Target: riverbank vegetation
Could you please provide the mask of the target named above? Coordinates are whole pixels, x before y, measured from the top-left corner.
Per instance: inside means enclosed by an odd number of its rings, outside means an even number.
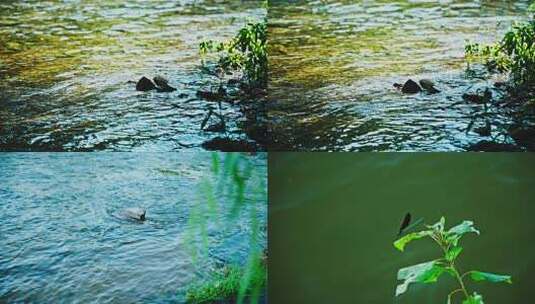
[[[267,43],[267,19],[259,22],[249,22],[239,30],[235,37],[226,41],[217,42],[213,40],[202,41],[199,45],[199,51],[202,57],[203,69],[218,78],[216,85],[218,89],[207,91],[199,91],[197,95],[201,98],[219,103],[219,110],[223,101],[239,106],[245,117],[240,126],[254,143],[230,138],[227,133],[225,137],[217,137],[202,146],[209,150],[236,151],[249,151],[264,150],[267,142],[267,135],[266,122],[267,118],[265,106],[263,102],[267,95],[267,76],[268,66]],[[226,118],[215,110],[210,110],[200,128],[206,131],[224,131],[227,124]],[[207,126],[208,121],[214,117],[218,118],[216,124]]]
[[[487,45],[481,45],[476,43],[466,44],[465,49],[466,56],[469,63],[483,63],[489,72],[505,74],[508,78],[507,82],[496,82],[494,86],[505,91],[504,99],[497,105],[507,110],[512,118],[513,123],[503,126],[499,126],[499,134],[493,137],[493,143],[478,146],[501,150],[517,150],[518,146],[521,150],[535,151],[535,3],[530,6],[531,20],[521,23],[514,24],[501,40],[493,44]],[[509,135],[515,142],[515,146],[504,143]],[[501,138],[501,142],[497,141]]]
[[[188,301],[194,303],[200,303],[225,299],[234,303],[242,303],[246,300],[251,303],[257,303],[265,292],[267,258],[267,203],[266,180],[265,170],[257,168],[252,156],[236,153],[227,153],[220,158],[220,154],[212,153],[211,175],[202,180],[199,186],[199,201],[190,214],[188,222],[189,229],[186,242],[194,259],[205,257],[210,254],[209,240],[210,234],[214,231],[226,231],[230,233],[236,227],[238,220],[247,219],[247,226],[240,229],[247,233],[248,245],[247,255],[242,263],[236,264],[230,261],[220,261],[224,265],[203,283],[192,285],[187,292]],[[266,157],[261,154],[254,157]]]
[[[243,27],[234,38],[223,42],[216,42],[212,40],[202,41],[199,46],[201,55],[205,56],[210,53],[215,53],[219,57],[218,62],[220,68],[227,72],[238,71],[243,74],[242,80],[252,87],[257,87],[266,88],[267,84],[267,79],[268,59],[266,46],[267,36],[267,20],[255,23],[250,22]]]
[[[483,304],[483,296],[475,292],[469,292],[464,281],[465,276],[476,282],[481,281],[486,281],[495,283],[502,282],[512,284],[511,276],[484,272],[473,270],[460,274],[459,268],[456,264],[457,259],[463,250],[463,247],[459,245],[460,240],[463,235],[469,233],[480,233],[473,225],[472,221],[464,221],[458,225],[446,230],[445,225],[445,219],[443,216],[438,223],[427,226],[425,230],[408,234],[394,242],[395,248],[403,252],[406,245],[411,241],[423,238],[430,238],[438,245],[443,253],[442,257],[431,261],[403,268],[398,271],[397,278],[403,281],[396,289],[396,296],[400,296],[407,291],[410,284],[417,283],[435,283],[442,274],[446,273],[453,277],[459,285],[457,289],[448,294],[447,303],[451,304],[453,296],[459,293],[464,296],[463,304]]]
[[[186,299],[187,303],[212,303],[216,302],[229,303],[235,303],[239,297],[243,279],[246,277],[246,270],[239,266],[230,266],[225,268],[214,274],[212,278],[207,282],[193,287],[187,292]],[[243,292],[245,298],[254,299],[258,299],[263,295],[257,294],[262,290],[258,288],[253,288],[253,286],[259,286],[265,289],[267,280],[267,272],[266,265],[263,263],[253,268],[249,278],[250,283]]]
[[[501,41],[489,45],[471,44],[467,44],[465,48],[466,54],[469,61],[482,60],[490,71],[496,71],[504,73],[510,73],[512,83],[518,85],[533,84],[535,81],[535,18],[530,21],[523,23],[513,25],[512,29],[505,34]],[[528,10],[535,13],[535,4],[532,4]]]

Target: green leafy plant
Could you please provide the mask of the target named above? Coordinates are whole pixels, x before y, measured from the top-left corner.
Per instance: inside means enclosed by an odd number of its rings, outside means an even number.
[[[255,23],[248,23],[242,28],[234,38],[224,42],[217,42],[210,40],[201,42],[199,46],[200,52],[203,57],[208,53],[215,53],[219,54],[219,64],[225,71],[234,70],[242,71],[247,82],[251,85],[262,87],[267,87],[267,81],[268,60],[267,51],[267,21]]]
[[[229,267],[231,271],[222,276],[218,273],[203,286],[192,286],[187,293],[187,298],[190,303],[202,303],[211,299],[232,298],[233,303],[244,303],[246,298],[251,303],[256,303],[260,297],[265,287],[267,253],[266,248],[266,239],[263,234],[267,228],[265,215],[267,211],[267,191],[266,168],[258,163],[265,163],[266,154],[259,154],[253,157],[242,153],[217,153],[213,152],[211,161],[210,172],[199,183],[199,200],[193,207],[188,219],[186,238],[186,243],[191,254],[194,259],[207,256],[210,248],[209,236],[211,231],[218,231],[222,234],[239,225],[246,226],[249,249],[247,260],[241,265],[233,265]]]
[[[394,247],[403,252],[407,244],[412,241],[423,238],[430,238],[442,249],[443,257],[431,261],[403,268],[398,271],[397,279],[403,281],[396,289],[396,297],[406,292],[410,284],[417,283],[435,283],[441,275],[446,273],[452,276],[458,282],[459,287],[448,294],[447,303],[451,304],[453,295],[461,292],[464,297],[463,304],[483,304],[483,297],[476,292],[470,293],[464,282],[464,278],[468,276],[474,281],[483,281],[512,283],[511,276],[507,275],[502,275],[472,270],[461,274],[457,265],[456,261],[463,249],[459,244],[461,237],[467,233],[475,233],[479,235],[479,231],[473,226],[473,222],[465,220],[460,224],[451,228],[446,231],[445,224],[445,219],[443,216],[440,221],[430,226],[426,226],[427,229],[405,235],[394,242]]]
[[[467,44],[465,47],[465,53],[469,62],[474,61],[483,61],[489,70],[496,70],[500,72],[510,72],[513,80],[516,84],[531,83],[535,82],[535,19],[528,22],[513,25],[512,29],[506,33],[502,40],[494,44],[488,45],[481,45],[477,43]],[[530,11],[535,11],[535,3],[530,6]]]

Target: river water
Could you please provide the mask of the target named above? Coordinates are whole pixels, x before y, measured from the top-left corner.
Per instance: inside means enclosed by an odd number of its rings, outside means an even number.
[[[330,0],[326,1],[272,1],[269,9],[270,97],[272,104],[270,116],[272,122],[273,150],[372,151],[463,151],[470,144],[490,138],[466,130],[475,114],[485,113],[483,106],[463,102],[462,93],[491,85],[502,78],[488,75],[482,68],[473,66],[469,72],[464,56],[464,46],[467,41],[485,43],[497,41],[514,21],[526,18],[528,1],[477,1],[455,0],[427,1],[350,1]],[[394,83],[403,83],[410,78],[417,80],[429,77],[443,93],[437,94],[403,95],[392,87]],[[510,117],[502,110],[493,108],[488,110],[493,136],[503,132],[501,125],[510,123]],[[485,121],[481,119],[475,121],[475,127],[485,126]],[[504,93],[494,89],[494,97],[498,98]]]
[[[216,105],[196,97],[197,90],[217,89],[219,82],[215,76],[202,72],[198,50],[199,42],[209,39],[221,41],[233,37],[248,20],[261,20],[267,14],[260,1],[189,1],[130,1],[122,3],[115,1],[47,1],[26,0],[22,1],[1,1],[0,6],[0,150],[60,150],[171,151],[185,149],[201,149],[200,144],[220,134],[200,131],[201,122],[210,109],[216,109]],[[144,76],[151,78],[157,75],[164,75],[177,90],[171,93],[137,92],[133,82]],[[221,112],[227,120],[227,137],[248,139],[240,125],[245,118],[239,107],[224,103]]]
[[[237,221],[226,221],[226,212],[217,213],[212,223],[221,223],[208,229],[208,254],[193,257],[189,240],[194,239],[197,222],[188,220],[193,209],[206,203],[199,191],[200,182],[211,175],[212,158],[210,153],[89,153],[16,153],[0,154],[0,233],[2,240],[0,255],[0,303],[183,303],[187,286],[198,284],[223,263],[244,264],[249,254],[250,217],[248,211],[238,217]],[[245,205],[255,204],[261,225],[265,227],[267,219],[266,196],[256,191],[245,192]],[[121,209],[138,206],[147,208],[146,222],[131,221],[121,216]],[[260,155],[248,159],[265,185],[266,175],[266,156]],[[233,199],[231,193],[218,196],[221,202],[229,206]],[[267,240],[263,231],[258,242],[265,248]]]
[[[413,284],[406,294],[394,300],[397,269],[439,258],[442,251],[429,239],[416,240],[408,244],[404,252],[400,252],[393,247],[403,216],[410,211],[414,219],[423,218],[425,223],[432,224],[445,215],[447,228],[471,219],[482,234],[466,234],[459,243],[464,248],[456,263],[461,271],[476,270],[512,275],[513,285],[465,280],[469,289],[484,295],[484,303],[529,303],[534,294],[532,275],[535,268],[534,203],[535,157],[529,154],[501,153],[472,154],[460,153],[328,153],[302,153],[288,154],[274,153],[269,156],[269,212],[270,262],[269,275],[269,297],[275,303],[356,303],[383,304],[446,303],[446,297],[457,285],[454,279],[445,273],[436,284]],[[460,296],[451,303],[461,303]]]

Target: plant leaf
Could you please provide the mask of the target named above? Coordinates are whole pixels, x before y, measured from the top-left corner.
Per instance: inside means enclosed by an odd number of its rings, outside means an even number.
[[[463,248],[459,246],[454,246],[453,248],[449,249],[445,256],[446,260],[450,262],[456,259],[457,257],[461,252]]]
[[[454,245],[455,246],[457,246],[459,240],[463,234],[473,232],[479,235],[480,233],[474,226],[473,228],[473,223],[474,222],[465,220],[460,224],[449,229],[447,233],[448,235],[448,241]]]
[[[448,233],[451,234],[456,234],[460,235],[471,232],[478,234],[481,233],[474,227],[473,226],[473,221],[464,220],[461,224],[460,224],[449,229]]]
[[[436,282],[445,269],[441,266],[435,261],[431,261],[403,268],[398,271],[397,278],[399,280],[404,280],[404,282],[400,284],[396,287],[396,296],[399,296],[407,291],[408,287],[411,283],[429,283]]]
[[[483,297],[475,292],[474,293],[474,294],[467,299],[462,302],[462,304],[484,304],[483,299]]]
[[[440,231],[444,231],[445,223],[445,217],[441,217],[441,219],[436,223],[431,226],[432,229]]]
[[[432,232],[430,231],[419,231],[421,232],[416,232],[408,234],[397,240],[393,243],[395,248],[396,248],[401,251],[404,251],[404,246],[405,248],[406,244],[414,240],[419,239],[432,234]]]
[[[470,271],[470,276],[472,280],[477,281],[488,281],[496,283],[501,282],[505,282],[511,284],[512,284],[511,276],[507,275],[500,275],[496,274],[477,271]]]

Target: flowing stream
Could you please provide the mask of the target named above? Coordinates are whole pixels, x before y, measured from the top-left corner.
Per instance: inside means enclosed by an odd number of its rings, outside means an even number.
[[[526,19],[528,1],[472,1],[460,0],[420,1],[348,1],[324,1],[273,1],[269,8],[270,98],[272,105],[270,113],[274,150],[369,151],[463,151],[468,145],[490,138],[466,129],[476,115],[486,113],[492,128],[492,136],[503,133],[503,124],[510,123],[511,117],[502,109],[463,102],[463,93],[490,87],[496,100],[504,94],[492,86],[504,78],[487,74],[481,67],[473,66],[468,70],[464,55],[465,42],[489,43],[500,39],[513,22]],[[417,80],[427,78],[433,80],[441,93],[432,95],[427,94],[403,95],[393,87],[393,83],[403,83],[410,78]],[[477,119],[474,124],[475,128],[485,126],[485,119]]]
[[[211,175],[212,158],[209,153],[14,153],[0,154],[0,204],[2,245],[0,252],[0,303],[183,303],[187,287],[200,283],[223,265],[234,264],[243,265],[249,256],[251,219],[246,211],[234,221],[225,220],[227,213],[220,210],[211,221],[217,225],[208,227],[208,250],[206,255],[199,254],[194,258],[191,245],[201,241],[196,235],[198,221],[189,221],[189,215],[199,206],[208,204],[199,187],[202,180]],[[267,220],[267,204],[265,195],[255,191],[245,192],[245,204],[256,206],[260,224],[265,227]],[[122,209],[138,206],[146,208],[146,221],[140,222],[122,217]],[[250,159],[261,179],[266,179],[266,163],[265,154]],[[233,200],[232,192],[219,196],[219,200],[230,207]],[[267,240],[265,233],[261,232],[257,244],[265,248]]]
[[[260,20],[267,14],[260,1],[193,1],[189,0],[171,1],[130,1],[120,3],[116,1],[47,1],[26,0],[22,1],[1,1],[0,6],[0,150],[86,151],[91,150],[135,151],[172,151],[186,149],[200,150],[203,143],[221,134],[200,131],[200,124],[210,109],[218,109],[216,105],[195,96],[198,90],[217,90],[218,78],[203,71],[198,50],[200,41],[211,39],[221,41],[233,37],[248,20]],[[245,119],[238,106],[223,104],[221,111],[227,121],[226,137],[248,139],[240,125]],[[177,90],[171,93],[141,92],[135,91],[135,82],[143,76],[152,77],[163,74]]]

